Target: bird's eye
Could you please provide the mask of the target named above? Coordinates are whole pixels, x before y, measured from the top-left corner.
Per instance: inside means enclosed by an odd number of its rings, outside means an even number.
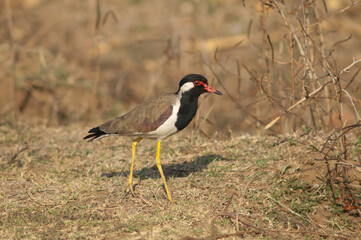
[[[195,86],[198,86],[202,84],[198,81],[195,81],[193,82]]]

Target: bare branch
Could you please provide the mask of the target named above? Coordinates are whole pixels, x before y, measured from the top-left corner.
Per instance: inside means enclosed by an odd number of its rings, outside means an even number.
[[[339,73],[340,75],[344,73],[349,71],[354,65],[360,62],[361,62],[361,59],[355,61],[354,59],[353,61],[350,65],[345,68]]]
[[[264,127],[266,128],[264,129],[268,129],[270,128],[284,115],[289,111],[291,110],[306,100],[310,98],[315,96],[318,93],[327,85],[332,82],[330,81],[324,84],[311,93],[310,93],[308,97],[304,97],[287,109],[287,111],[276,118]]]
[[[360,115],[359,114],[357,110],[353,100],[352,99],[351,95],[344,89],[341,90],[346,93],[346,94],[349,98],[352,105],[354,109],[358,122],[361,121]]]

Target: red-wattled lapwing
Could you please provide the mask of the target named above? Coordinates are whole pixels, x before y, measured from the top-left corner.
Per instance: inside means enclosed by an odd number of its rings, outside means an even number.
[[[126,114],[109,121],[97,127],[93,128],[87,133],[91,133],[83,138],[91,141],[112,135],[136,137],[132,145],[132,158],[128,183],[125,190],[129,188],[134,197],[132,181],[136,147],[139,142],[144,138],[158,140],[156,156],[156,164],[163,180],[165,189],[169,200],[172,201],[172,199],[167,186],[165,177],[162,170],[160,159],[160,141],[178,132],[186,127],[191,121],[195,115],[198,107],[198,99],[200,95],[207,92],[222,95],[222,93],[208,85],[208,81],[204,76],[197,74],[188,74],[179,82],[179,88],[177,92],[164,95],[153,98],[141,104]]]

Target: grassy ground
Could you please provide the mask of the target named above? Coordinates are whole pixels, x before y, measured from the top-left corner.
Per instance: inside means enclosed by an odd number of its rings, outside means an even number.
[[[360,76],[361,50],[361,0],[347,1],[328,0],[308,1],[248,1],[226,0],[180,1],[104,0],[82,1],[6,0],[0,2],[0,52],[0,125],[0,239],[19,238],[101,239],[134,238],[142,239],[249,238],[317,239],[321,238],[360,239],[361,226],[360,219],[361,181],[361,138],[349,136],[360,129],[361,80]],[[135,197],[125,193],[131,154],[131,139],[111,138],[91,143],[81,140],[93,122],[100,122],[125,113],[144,100],[163,93],[176,91],[180,78],[189,73],[204,73],[212,86],[224,93],[222,97],[208,95],[200,99],[200,108],[190,128],[162,143],[161,160],[175,204],[168,201],[154,160],[156,143],[144,140],[139,144],[135,169]],[[344,126],[326,146],[328,165],[320,151],[329,135],[317,131],[332,131]],[[266,131],[264,127],[278,117],[278,121]],[[242,132],[261,136],[238,136]],[[298,135],[280,135],[298,130]],[[336,138],[347,132],[347,139]]]
[[[188,134],[181,133],[163,142],[161,156],[163,167],[172,196],[177,201],[171,204],[167,199],[155,163],[155,142],[145,140],[139,144],[135,168],[135,197],[123,192],[127,181],[131,151],[131,139],[114,137],[91,143],[81,140],[87,130],[77,126],[57,128],[34,127],[23,125],[1,124],[0,129],[0,235],[2,239],[37,238],[53,239],[86,238],[110,239],[114,238],[179,239],[205,238],[212,239],[241,236],[257,239],[279,238],[288,239],[292,238],[315,239],[323,238],[360,239],[361,224],[358,213],[342,212],[342,205],[332,205],[329,190],[320,178],[326,174],[324,162],[315,160],[322,156],[314,150],[321,147],[326,138],[321,133],[276,137],[264,137],[242,136],[225,141],[188,138]],[[355,169],[353,187],[360,189],[360,175]]]

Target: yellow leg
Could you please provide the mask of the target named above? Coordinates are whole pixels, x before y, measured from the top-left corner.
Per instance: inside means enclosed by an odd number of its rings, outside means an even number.
[[[161,166],[160,157],[160,145],[161,141],[159,140],[157,144],[156,162],[156,164],[160,173],[161,176],[164,182],[164,186],[169,200],[172,202],[175,200],[172,200],[171,196],[168,189],[165,177]]]
[[[143,139],[141,138],[137,138],[137,139],[133,141],[132,146],[132,157],[130,171],[128,182],[127,187],[126,185],[125,191],[129,188],[133,196],[135,196],[133,189],[132,179],[133,177],[133,172],[135,159],[136,147],[138,143]]]

